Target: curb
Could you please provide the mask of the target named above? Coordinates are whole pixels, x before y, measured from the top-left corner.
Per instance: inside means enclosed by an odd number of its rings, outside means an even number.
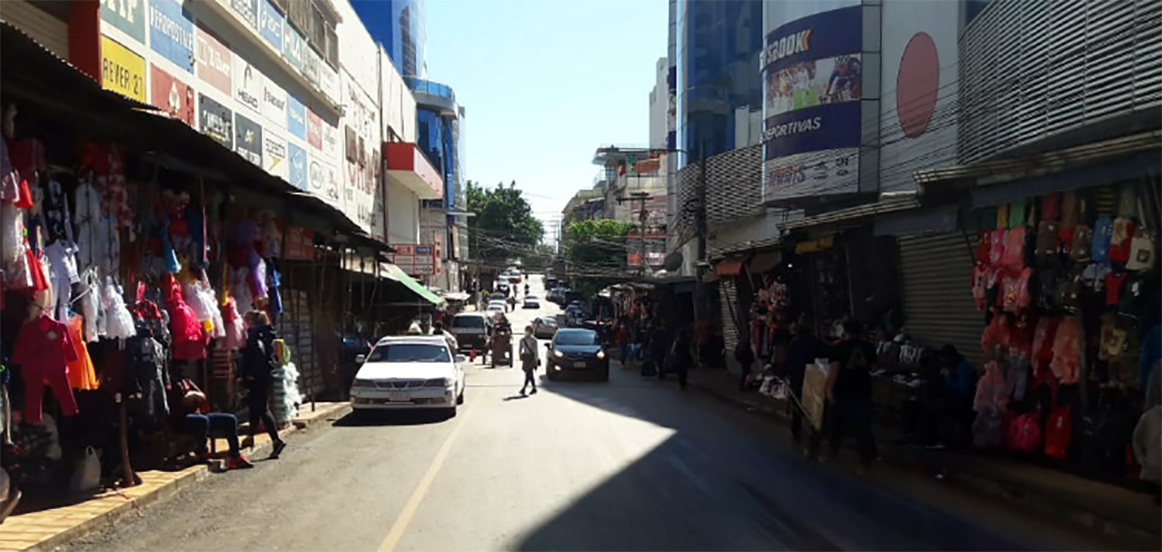
[[[145,507],[170,499],[194,487],[209,478],[210,466],[204,465],[143,496],[126,500],[121,504],[102,514],[86,520],[47,538],[24,551],[50,551],[105,529],[112,528],[122,520]],[[304,420],[294,420],[290,426],[280,432],[280,436],[287,436],[306,429],[320,421],[333,417],[345,415],[351,408],[349,403],[341,403],[330,407],[317,409],[317,416]],[[253,448],[249,454],[267,451],[273,445],[268,441]]]
[[[1034,509],[1058,519],[1063,519],[1109,537],[1157,541],[1159,533],[1102,515],[1017,486],[1002,480],[988,477],[970,470],[954,469],[930,455],[891,443],[885,443],[880,446],[880,455],[883,460],[897,466],[924,469],[943,474],[946,480],[959,483],[983,495],[1007,500]],[[780,422],[786,422],[788,417],[783,409],[745,400],[691,380],[688,385],[710,396],[727,403],[742,407]]]

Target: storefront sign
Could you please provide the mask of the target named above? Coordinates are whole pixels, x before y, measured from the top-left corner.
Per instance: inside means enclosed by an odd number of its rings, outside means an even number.
[[[232,85],[232,64],[233,56],[231,50],[209,30],[199,24],[195,36],[195,45],[196,73],[199,78],[229,96],[233,94]]]
[[[262,5],[260,13],[260,18],[259,22],[260,32],[265,40],[278,52],[282,53],[284,19],[282,15],[274,6],[271,0],[260,0]]]
[[[428,244],[390,244],[397,252],[391,255],[392,262],[409,275],[428,275],[435,274],[435,256],[436,246]]]
[[[102,21],[111,25],[141,43],[145,43],[145,0],[101,0],[100,14]]]
[[[143,103],[148,102],[146,88],[146,64],[145,59],[110,38],[102,36],[101,40],[102,70],[102,87]]]
[[[263,139],[262,156],[263,154],[263,168],[270,174],[290,182],[289,173],[289,165],[287,147],[287,143],[284,137],[275,134],[271,132],[265,132]]]
[[[212,138],[226,148],[234,150],[234,142],[233,114],[230,109],[205,95],[198,93],[199,113],[199,128],[203,133]]]
[[[338,72],[333,69],[324,61],[319,65],[319,83],[320,89],[328,99],[334,102],[338,102],[340,97]]]
[[[240,104],[249,108],[256,113],[261,113],[262,108],[265,79],[262,74],[249,63],[239,57],[234,60],[233,71],[234,96]]]
[[[257,18],[258,8],[256,0],[231,0],[231,6],[241,19],[253,28],[257,28]]]
[[[193,17],[178,0],[153,0],[149,6],[150,47],[161,56],[187,71],[192,72],[194,64],[194,26]]]
[[[269,79],[264,79],[262,112],[267,122],[276,128],[283,129],[287,128],[288,119],[287,110],[288,100],[286,91]]]
[[[308,162],[305,149],[293,143],[288,143],[287,147],[289,159],[289,177],[288,182],[297,188],[306,191],[308,190]]]
[[[763,199],[768,200],[853,192],[859,188],[858,152],[862,141],[862,6],[854,6],[821,12],[786,23],[768,34],[761,62],[764,85],[764,156]]]
[[[323,134],[323,151],[328,152],[338,152],[338,129],[334,126],[328,124],[324,121],[322,124]]]
[[[237,153],[259,167],[263,167],[262,151],[263,147],[263,130],[260,124],[245,117],[240,113],[235,115],[235,144]]]
[[[306,109],[307,123],[306,131],[309,144],[315,148],[321,150],[322,148],[322,122],[318,115],[315,114],[313,110]]]
[[[321,62],[319,57],[312,48],[306,48],[303,66],[303,74],[309,82],[317,87],[319,84],[319,66]]]
[[[314,260],[314,253],[313,232],[309,229],[300,226],[292,225],[288,225],[283,233],[284,242],[283,247],[284,260]]]
[[[303,103],[293,94],[287,94],[287,129],[294,135],[305,140],[307,136],[307,112]]]
[[[301,70],[303,66],[304,53],[305,47],[305,39],[289,24],[284,24],[283,29],[283,47],[282,52],[284,57],[297,69]]]
[[[195,101],[193,88],[161,69],[156,65],[151,65],[150,78],[151,104],[172,116],[196,128],[195,117]]]

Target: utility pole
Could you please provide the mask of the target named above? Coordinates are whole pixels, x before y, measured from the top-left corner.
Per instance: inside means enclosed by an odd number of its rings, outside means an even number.
[[[706,259],[707,238],[706,171],[705,142],[701,141],[699,147],[699,176],[696,186],[697,197],[696,204],[697,256],[695,268],[694,316],[696,325],[705,318],[705,303],[703,281],[703,264]]]

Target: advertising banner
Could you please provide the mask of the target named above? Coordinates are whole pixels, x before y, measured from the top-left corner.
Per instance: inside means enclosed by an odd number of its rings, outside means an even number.
[[[102,74],[102,88],[109,90],[144,103],[148,102],[146,86],[146,62],[144,58],[108,37],[101,36]]]
[[[326,62],[322,62],[319,67],[319,85],[320,89],[328,99],[334,102],[338,102],[340,97],[339,82],[339,77],[338,72],[331,68]]]
[[[284,19],[281,13],[276,9],[271,0],[261,0],[261,7],[259,21],[260,34],[276,51],[281,53],[283,49]]]
[[[811,15],[779,26],[766,36],[766,46],[760,57],[764,87],[764,163],[763,200],[852,192],[858,189],[858,153],[862,138],[862,6],[856,5]]]
[[[288,182],[297,188],[304,191],[308,191],[308,159],[305,149],[290,141],[287,146],[289,166],[288,169],[289,177]]]
[[[262,112],[267,123],[278,129],[287,129],[288,121],[288,114],[287,112],[288,100],[286,91],[279,86],[270,79],[264,79],[263,88],[263,101]]]
[[[292,94],[288,93],[287,98],[287,129],[294,135],[305,140],[307,135],[307,118],[305,106],[299,99]]]
[[[235,138],[236,152],[249,161],[260,167],[264,167],[262,158],[263,142],[263,130],[260,124],[245,117],[239,112],[235,117]]]
[[[194,91],[192,87],[171,75],[155,64],[151,66],[150,76],[151,104],[172,116],[181,120],[192,127],[196,128]]]
[[[436,248],[432,245],[410,244],[390,244],[397,252],[391,255],[392,262],[407,274],[413,276],[428,275],[435,274],[435,252]]]
[[[153,0],[149,6],[149,40],[151,49],[180,68],[193,73],[194,61],[194,22],[193,17],[178,0]]]
[[[262,145],[263,167],[270,174],[290,182],[289,173],[289,166],[287,146],[287,142],[285,138],[268,131],[264,133]]]
[[[312,109],[306,109],[306,131],[308,143],[317,150],[322,150],[322,122],[319,116],[314,113]]]
[[[257,113],[261,113],[263,108],[265,79],[262,74],[249,63],[240,57],[236,57],[233,64],[233,70],[234,98],[242,105]]]
[[[231,0],[231,7],[241,20],[245,22],[252,28],[257,28],[257,20],[258,6],[256,0]]]
[[[305,39],[289,24],[283,24],[283,47],[282,52],[284,57],[297,69],[302,70],[305,46]]]
[[[196,49],[195,53],[196,65],[196,75],[201,79],[228,96],[233,96],[232,83],[232,53],[228,46],[218,39],[216,35],[199,23],[195,36]]]
[[[234,150],[233,111],[202,93],[198,93],[199,113],[199,128],[202,132],[230,150]]]
[[[309,47],[305,49],[305,54],[303,61],[303,74],[310,84],[319,87],[319,67],[321,63],[319,56],[313,49]]]
[[[145,27],[146,23],[145,8],[145,0],[101,0],[100,15],[102,21],[121,31],[130,37],[141,43],[145,43]]]
[[[308,170],[308,190],[324,200],[333,204],[338,204],[340,200],[337,173],[334,167],[317,157],[310,156]]]

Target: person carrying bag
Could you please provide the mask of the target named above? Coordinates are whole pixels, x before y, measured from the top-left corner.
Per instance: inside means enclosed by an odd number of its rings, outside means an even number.
[[[526,326],[524,337],[520,340],[519,349],[519,355],[525,375],[525,379],[520,392],[523,397],[526,393],[526,389],[531,383],[531,394],[535,394],[537,390],[536,384],[534,376],[539,365],[540,361],[537,351],[537,341],[533,334],[533,330],[532,326]]]

